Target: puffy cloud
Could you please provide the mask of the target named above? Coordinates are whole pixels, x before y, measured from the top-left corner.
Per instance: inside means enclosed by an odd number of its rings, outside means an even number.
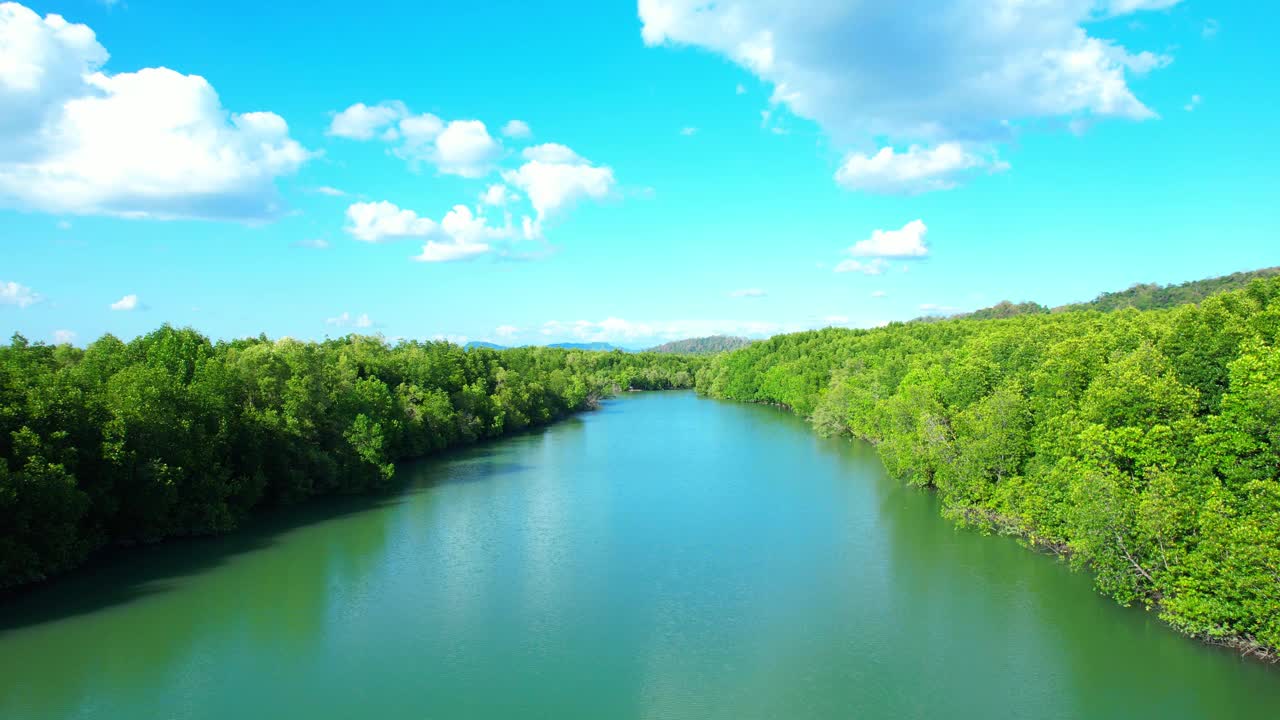
[[[472,178],[482,177],[488,173],[502,153],[501,146],[489,135],[483,122],[477,120],[451,121],[436,138],[434,152],[428,157],[438,168],[441,172]]]
[[[354,317],[351,313],[345,311],[334,317],[326,318],[325,324],[332,327],[343,328],[368,329],[379,326],[370,317],[366,312]]]
[[[112,311],[132,311],[140,308],[139,299],[136,294],[129,294],[112,303],[109,306]]]
[[[515,337],[520,332],[520,328],[510,325],[502,325],[495,328],[494,333],[496,337],[505,340],[509,340]]]
[[[403,209],[388,201],[354,203],[348,207],[346,214],[348,221],[347,232],[359,240],[373,243],[412,237],[421,237],[430,235],[437,230],[438,226],[433,220],[418,216],[413,210]]]
[[[54,344],[70,344],[74,342],[77,336],[77,333],[71,330],[63,329],[57,329],[52,333],[52,337]]]
[[[1009,139],[1018,123],[1035,120],[1097,116],[1143,120],[1156,115],[1132,93],[1125,73],[1150,70],[1168,62],[1162,56],[1131,52],[1119,44],[1089,35],[1089,23],[1098,17],[1168,7],[1176,0],[1046,0],[1037,2],[976,0],[905,0],[893,3],[816,0],[804,3],[782,3],[772,0],[638,0],[643,40],[648,46],[675,45],[700,47],[727,57],[773,87],[771,102],[819,124],[841,144],[883,138],[890,144],[990,143]]]
[[[507,216],[502,226],[492,226],[484,215],[477,214],[465,205],[456,205],[438,222],[386,201],[352,204],[347,211],[348,222],[347,232],[358,239],[367,242],[379,242],[407,238],[422,238],[426,240],[421,253],[411,258],[420,262],[446,262],[472,259],[488,253],[506,254],[508,242],[524,238]]]
[[[316,193],[332,197],[344,197],[349,194],[340,189],[328,186],[321,186],[314,189]]]
[[[522,152],[522,156],[527,160],[545,163],[564,164],[577,164],[586,162],[583,158],[567,146],[557,143],[546,143],[527,148]]]
[[[12,281],[7,282],[0,282],[0,304],[15,305],[21,308],[25,308],[38,302],[43,298],[28,287]]]
[[[490,206],[503,206],[518,200],[518,196],[513,193],[504,185],[499,183],[491,185],[482,193],[480,199],[482,204]]]
[[[364,141],[372,139],[406,115],[407,111],[403,103],[395,100],[372,106],[359,102],[334,115],[326,134],[332,136]]]
[[[900,154],[890,147],[881,148],[874,156],[855,152],[848,155],[835,175],[835,181],[847,189],[886,194],[912,194],[953,188],[963,178],[976,171],[1000,172],[1009,168],[1007,164],[967,150],[960,143],[948,142],[929,148],[913,145]]]
[[[909,259],[925,257],[929,253],[925,241],[927,227],[922,220],[917,219],[908,223],[898,230],[875,230],[869,239],[856,242],[847,252],[856,257],[895,258],[905,258]]]
[[[755,298],[767,296],[767,291],[757,288],[736,289],[728,294],[732,297],[739,298]]]
[[[530,127],[526,122],[519,120],[510,120],[501,129],[501,135],[514,139],[525,139],[532,136],[532,132]]]
[[[113,75],[100,69],[109,56],[90,28],[51,14],[42,18],[21,4],[0,4],[0,140],[0,201],[19,207],[49,212],[156,218],[268,219],[282,212],[274,180],[299,168],[312,154],[291,138],[285,120],[271,112],[232,113],[224,109],[213,87],[203,78],[160,67]]]
[[[596,166],[564,145],[549,143],[525,149],[523,155],[527,161],[517,170],[503,171],[502,176],[506,182],[522,190],[528,197],[537,215],[533,236],[540,234],[541,221],[571,207],[580,200],[588,198],[599,200],[608,197],[616,184],[612,169],[606,166]]]
[[[440,224],[440,240],[432,239],[425,244],[421,253],[412,259],[421,262],[447,262],[471,259],[489,252],[491,248],[490,241],[510,238],[514,236],[514,231],[510,226],[499,228],[490,227],[483,216],[474,215],[466,205],[457,205],[445,215]]]
[[[414,165],[423,161],[435,166],[442,173],[474,178],[488,174],[502,154],[501,144],[490,135],[484,123],[478,120],[456,120],[448,122],[431,113],[411,114],[406,105],[399,101],[387,101],[374,106],[356,103],[335,115],[328,131],[329,135],[362,141],[377,139],[390,143],[399,143],[393,153]]]

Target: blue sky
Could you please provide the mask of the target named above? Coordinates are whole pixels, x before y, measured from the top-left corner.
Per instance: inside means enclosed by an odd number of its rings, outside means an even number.
[[[1036,4],[958,0],[880,3],[647,0],[637,3],[185,3],[118,1],[0,3],[0,325],[34,340],[88,342],[106,332],[129,338],[170,321],[222,338],[259,334],[317,338],[355,332],[510,343],[600,340],[631,346],[718,332],[759,335],[831,324],[864,327],[926,314],[975,309],[1005,299],[1061,304],[1144,281],[1176,282],[1280,263],[1277,163],[1276,11],[1265,3],[1192,0],[1066,0]]]

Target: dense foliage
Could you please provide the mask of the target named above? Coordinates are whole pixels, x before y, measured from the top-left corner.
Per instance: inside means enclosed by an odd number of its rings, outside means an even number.
[[[754,342],[748,338],[736,336],[717,335],[713,336],[686,339],[665,343],[648,349],[647,352],[697,355],[707,355],[743,348]]]
[[[806,417],[822,432],[852,435],[875,443],[890,472],[914,484],[938,489],[948,516],[966,524],[1017,535],[1064,553],[1093,572],[1099,589],[1122,603],[1143,602],[1184,632],[1272,656],[1280,643],[1280,278],[1269,278],[1190,306],[1146,311],[1030,313],[999,320],[954,319],[932,323],[905,323],[867,331],[831,329],[780,336],[710,360],[698,376],[698,390],[716,397],[781,404]]]
[[[316,495],[363,492],[387,487],[395,472],[395,461],[536,426],[591,406],[603,395],[617,390],[691,387],[698,361],[674,356],[523,348],[498,352],[440,343],[405,342],[391,347],[379,338],[354,336],[318,343],[263,338],[214,343],[193,330],[166,327],[126,344],[109,334],[83,349],[29,343],[19,335],[0,349],[0,588],[31,582],[75,566],[100,547],[156,541],[169,536],[228,532],[258,507],[294,503]]]

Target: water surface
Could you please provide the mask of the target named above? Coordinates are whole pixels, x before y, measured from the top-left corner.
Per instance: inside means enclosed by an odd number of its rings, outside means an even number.
[[[401,468],[408,487],[382,498],[325,501],[223,538],[177,543],[136,552],[0,605],[0,718],[735,718],[1256,718],[1280,716],[1280,671],[1180,638],[1142,610],[1120,608],[1093,592],[1089,578],[1007,540],[957,530],[939,517],[935,498],[890,480],[869,447],[815,437],[804,423],[775,409],[701,399],[688,392],[632,395],[545,430]]]

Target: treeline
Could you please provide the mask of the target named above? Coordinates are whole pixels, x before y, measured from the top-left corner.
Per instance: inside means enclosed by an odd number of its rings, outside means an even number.
[[[1104,293],[1092,301],[1055,308],[1055,312],[1093,309],[1103,311],[1112,311],[1129,308],[1142,310],[1171,308],[1179,305],[1197,303],[1212,295],[1244,287],[1256,279],[1264,279],[1280,275],[1280,267],[1271,267],[1251,271],[1239,272],[1223,276],[1162,286],[1148,283],[1137,284],[1123,291]]]
[[[18,334],[0,350],[0,589],[39,580],[73,567],[103,547],[154,542],[167,537],[227,532],[260,507],[295,503],[317,495],[366,492],[388,486],[397,460],[426,456],[449,447],[516,432],[594,406],[599,399],[618,390],[691,388],[698,361],[675,356],[520,348],[498,352],[440,343],[403,342],[392,347],[379,338],[354,336],[318,343],[260,338],[214,343],[194,330],[165,327],[127,343],[107,334],[84,349],[31,343]]]
[[[932,323],[901,323],[866,331],[831,329],[780,336],[713,359],[698,373],[698,391],[715,397],[782,404],[809,418],[820,432],[855,436],[875,443],[890,473],[916,485],[938,489],[947,516],[967,525],[1018,536],[1063,553],[1095,574],[1097,588],[1124,604],[1143,602],[1183,632],[1274,658],[1280,643],[1280,278],[1273,277],[1192,305],[1149,311],[1030,313],[999,320],[955,319]]]

